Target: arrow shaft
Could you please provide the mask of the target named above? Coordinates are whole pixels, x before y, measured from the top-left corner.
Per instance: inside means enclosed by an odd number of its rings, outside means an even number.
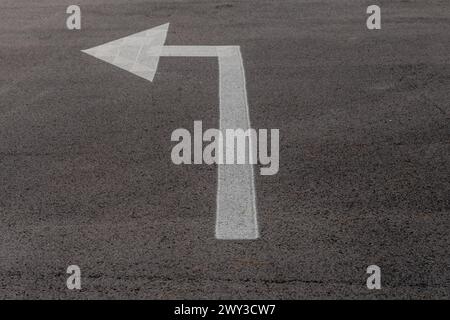
[[[164,46],[157,48],[151,48],[156,50],[156,55],[162,56],[177,57],[218,57],[218,46]]]
[[[258,228],[254,181],[253,164],[218,165],[217,209],[216,218],[216,239],[256,239],[259,235]],[[217,48],[219,60],[219,76],[220,82],[219,86],[220,106],[220,129],[224,135],[226,129],[250,129],[250,121],[246,90],[245,75],[243,63],[239,47],[238,46]],[[249,136],[249,142],[246,151],[249,156],[253,142]]]
[[[158,57],[162,56],[171,57],[213,57],[228,56],[237,58],[239,51],[240,51],[239,46],[175,46],[165,45],[163,46],[152,46],[146,49],[145,54],[148,56]]]
[[[247,98],[244,67],[239,46],[161,46],[152,48],[152,53],[156,56],[183,57],[218,57],[219,66],[220,130],[225,138],[227,129],[241,129],[245,131],[251,128]],[[253,164],[248,164],[218,164],[218,171],[216,226],[215,234],[217,239],[258,239],[258,231],[254,181]],[[249,141],[245,148],[248,155],[254,142],[249,136]],[[230,152],[236,152],[236,147]]]

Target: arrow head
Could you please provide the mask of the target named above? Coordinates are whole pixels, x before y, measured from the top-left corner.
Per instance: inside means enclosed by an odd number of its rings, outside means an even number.
[[[158,65],[160,54],[155,54],[155,50],[159,50],[164,45],[168,30],[169,23],[162,25],[137,33],[88,49],[81,51],[132,73],[149,81],[153,81]]]

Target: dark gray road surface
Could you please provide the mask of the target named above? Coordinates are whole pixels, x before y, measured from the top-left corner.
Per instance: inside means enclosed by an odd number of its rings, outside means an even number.
[[[365,27],[366,7],[374,1],[196,1],[77,1],[82,10],[82,31],[70,31],[65,28],[66,7],[74,1],[44,1],[1,0],[0,11],[0,298],[259,298],[288,299],[321,298],[449,298],[450,126],[450,3],[446,1],[376,1],[382,7],[382,30],[370,31]],[[218,127],[218,72],[216,59],[194,58],[162,58],[153,84],[80,52],[85,49],[168,22],[171,23],[166,45],[240,45],[245,63],[251,119],[254,128],[280,128],[280,172],[273,176],[256,176],[257,204],[262,238],[256,241],[218,241],[214,239],[216,166],[177,166],[171,163],[171,131],[180,127],[192,129],[194,120],[203,120],[205,127]],[[382,290],[372,292],[365,287],[367,265],[378,264],[382,270]],[[73,263],[82,269],[82,291],[69,291],[66,287],[66,268]]]

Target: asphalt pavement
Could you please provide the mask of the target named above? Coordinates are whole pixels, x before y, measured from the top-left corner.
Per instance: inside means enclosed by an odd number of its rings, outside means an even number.
[[[80,0],[82,30],[66,29],[66,9],[73,1],[46,1],[2,0],[0,6],[0,299],[82,299],[119,298],[142,299],[450,299],[450,157],[450,2],[442,0],[377,0],[382,12],[382,30],[366,29],[366,8],[375,1],[342,0],[236,1],[187,0],[183,1]],[[280,170],[272,176],[254,175],[260,237],[256,240],[217,240],[214,233],[216,205],[217,165],[174,165],[171,160],[171,133],[178,128],[192,129],[195,120],[202,120],[205,128],[219,127],[218,60],[207,57],[161,57],[153,83],[80,52],[85,49],[170,22],[166,45],[240,45],[245,71],[248,102],[252,128],[280,130]],[[82,273],[82,290],[68,290],[66,284],[68,265],[79,265]],[[375,264],[382,269],[382,290],[368,290],[366,267]]]

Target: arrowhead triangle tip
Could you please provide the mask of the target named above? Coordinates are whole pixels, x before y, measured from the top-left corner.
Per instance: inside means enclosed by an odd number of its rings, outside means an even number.
[[[159,54],[155,55],[151,48],[164,46],[169,26],[169,23],[167,23],[119,39],[108,42],[98,46],[87,49],[81,50],[83,52],[134,74],[149,81],[153,81],[158,66],[159,58]]]

